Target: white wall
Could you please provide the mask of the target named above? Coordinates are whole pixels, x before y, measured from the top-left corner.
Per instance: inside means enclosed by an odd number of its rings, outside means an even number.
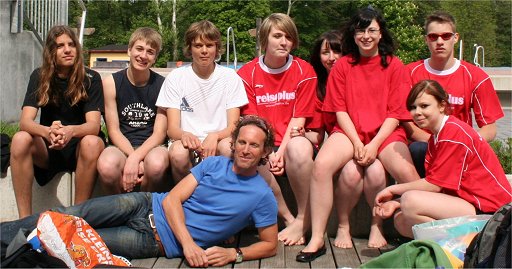
[[[41,64],[42,54],[42,48],[32,32],[26,31],[19,33],[11,33],[10,28],[10,17],[12,1],[6,1],[0,0],[0,58],[2,62],[0,64],[0,120],[8,122],[14,122],[19,120],[23,99],[31,72]]]

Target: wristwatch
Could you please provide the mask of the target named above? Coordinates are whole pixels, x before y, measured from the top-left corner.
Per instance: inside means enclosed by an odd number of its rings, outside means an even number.
[[[243,253],[240,248],[235,248],[236,252],[236,258],[235,263],[241,263],[243,260]]]

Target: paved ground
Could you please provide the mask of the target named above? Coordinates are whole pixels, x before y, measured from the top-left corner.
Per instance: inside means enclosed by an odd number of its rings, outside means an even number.
[[[497,126],[498,130],[497,137],[499,139],[506,139],[510,137],[512,137],[512,108],[507,108],[509,109],[504,109],[505,117],[497,121]]]

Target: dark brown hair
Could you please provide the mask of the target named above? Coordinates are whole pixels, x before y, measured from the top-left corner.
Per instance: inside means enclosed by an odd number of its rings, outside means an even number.
[[[265,165],[268,160],[268,156],[272,151],[274,144],[274,131],[271,125],[264,119],[260,117],[253,115],[246,115],[240,119],[234,131],[232,132],[231,137],[232,138],[231,147],[232,153],[234,153],[234,143],[236,143],[240,130],[244,126],[253,125],[263,130],[266,136],[264,143],[264,149],[267,154],[260,159],[259,165]]]
[[[221,34],[218,28],[211,22],[207,20],[203,20],[191,24],[185,34],[184,41],[185,39],[185,45],[183,49],[184,56],[191,59],[191,50],[193,43],[198,37],[203,40],[206,41],[206,40],[214,42],[216,46],[216,58],[220,58],[220,57],[223,52],[223,47],[221,38]]]
[[[44,106],[49,103],[58,104],[59,95],[55,93],[52,93],[52,83],[56,77],[58,66],[56,66],[56,60],[57,46],[56,39],[63,34],[68,35],[74,43],[76,50],[76,54],[74,64],[68,77],[68,87],[64,93],[64,97],[68,100],[71,106],[76,105],[79,101],[87,99],[87,93],[84,85],[85,73],[85,68],[83,62],[82,50],[78,39],[75,33],[69,26],[59,25],[51,28],[48,33],[43,52],[43,62],[40,71],[40,78],[37,93],[38,106]]]
[[[332,30],[322,34],[315,42],[314,46],[311,52],[310,62],[314,69],[317,75],[317,96],[319,100],[323,101],[326,93],[326,84],[328,76],[328,72],[321,62],[321,53],[323,41],[325,40],[328,47],[337,53],[342,53],[342,47],[341,43],[342,37],[342,33],[336,30]]]
[[[425,34],[428,34],[428,27],[432,22],[436,22],[442,24],[446,23],[450,24],[454,33],[456,32],[456,25],[454,17],[450,14],[446,12],[442,11],[437,11],[427,17],[425,21],[424,28]]]
[[[422,80],[415,84],[411,90],[407,98],[406,103],[407,108],[410,112],[413,109],[414,103],[420,94],[425,93],[430,95],[434,97],[439,104],[445,104],[445,109],[444,114],[450,114],[451,110],[449,103],[449,95],[437,81],[433,80]]]

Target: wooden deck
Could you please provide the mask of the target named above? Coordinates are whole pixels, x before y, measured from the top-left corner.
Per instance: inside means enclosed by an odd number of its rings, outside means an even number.
[[[305,247],[303,246],[285,246],[281,243],[279,243],[276,256],[259,260],[245,261],[239,264],[228,264],[222,268],[357,268],[362,264],[378,256],[382,253],[389,251],[395,248],[399,243],[397,239],[390,240],[390,244],[384,248],[380,249],[367,248],[367,239],[353,238],[354,249],[341,249],[334,246],[334,238],[329,238],[325,237],[325,243],[327,247],[327,253],[310,263],[300,263],[295,260],[297,253]],[[134,267],[155,268],[190,268],[183,258],[176,258],[170,259],[162,258],[135,259],[131,261]],[[258,240],[256,231],[244,231],[238,237],[238,244],[230,245],[226,247],[233,247],[237,245],[240,247],[246,246]]]
[[[386,248],[378,249],[368,248],[367,246],[371,220],[371,211],[362,195],[360,200],[352,212],[350,219],[351,233],[353,237],[353,242],[354,248],[350,249],[341,249],[334,246],[334,238],[336,234],[338,223],[334,208],[331,214],[327,227],[327,232],[325,238],[325,244],[327,248],[327,253],[310,263],[300,263],[295,260],[297,253],[305,247],[303,246],[285,246],[280,242],[278,246],[277,254],[273,257],[257,260],[249,261],[245,261],[239,264],[228,264],[221,268],[345,268],[357,268],[362,264],[378,256],[382,253],[389,251],[400,245],[403,241],[393,227],[392,218],[385,220],[383,225],[385,236],[389,243]],[[175,258],[171,259],[163,258],[151,258],[147,259],[139,259],[131,261],[134,266],[148,268],[190,268],[183,258]],[[248,228],[237,235],[236,243],[225,246],[228,247],[233,247],[237,246],[242,247],[250,245],[258,240],[257,231],[255,228]],[[292,213],[296,215],[296,206],[293,193],[286,177],[278,177],[277,180],[281,188],[284,197]],[[279,219],[279,231],[285,227],[281,219]]]

